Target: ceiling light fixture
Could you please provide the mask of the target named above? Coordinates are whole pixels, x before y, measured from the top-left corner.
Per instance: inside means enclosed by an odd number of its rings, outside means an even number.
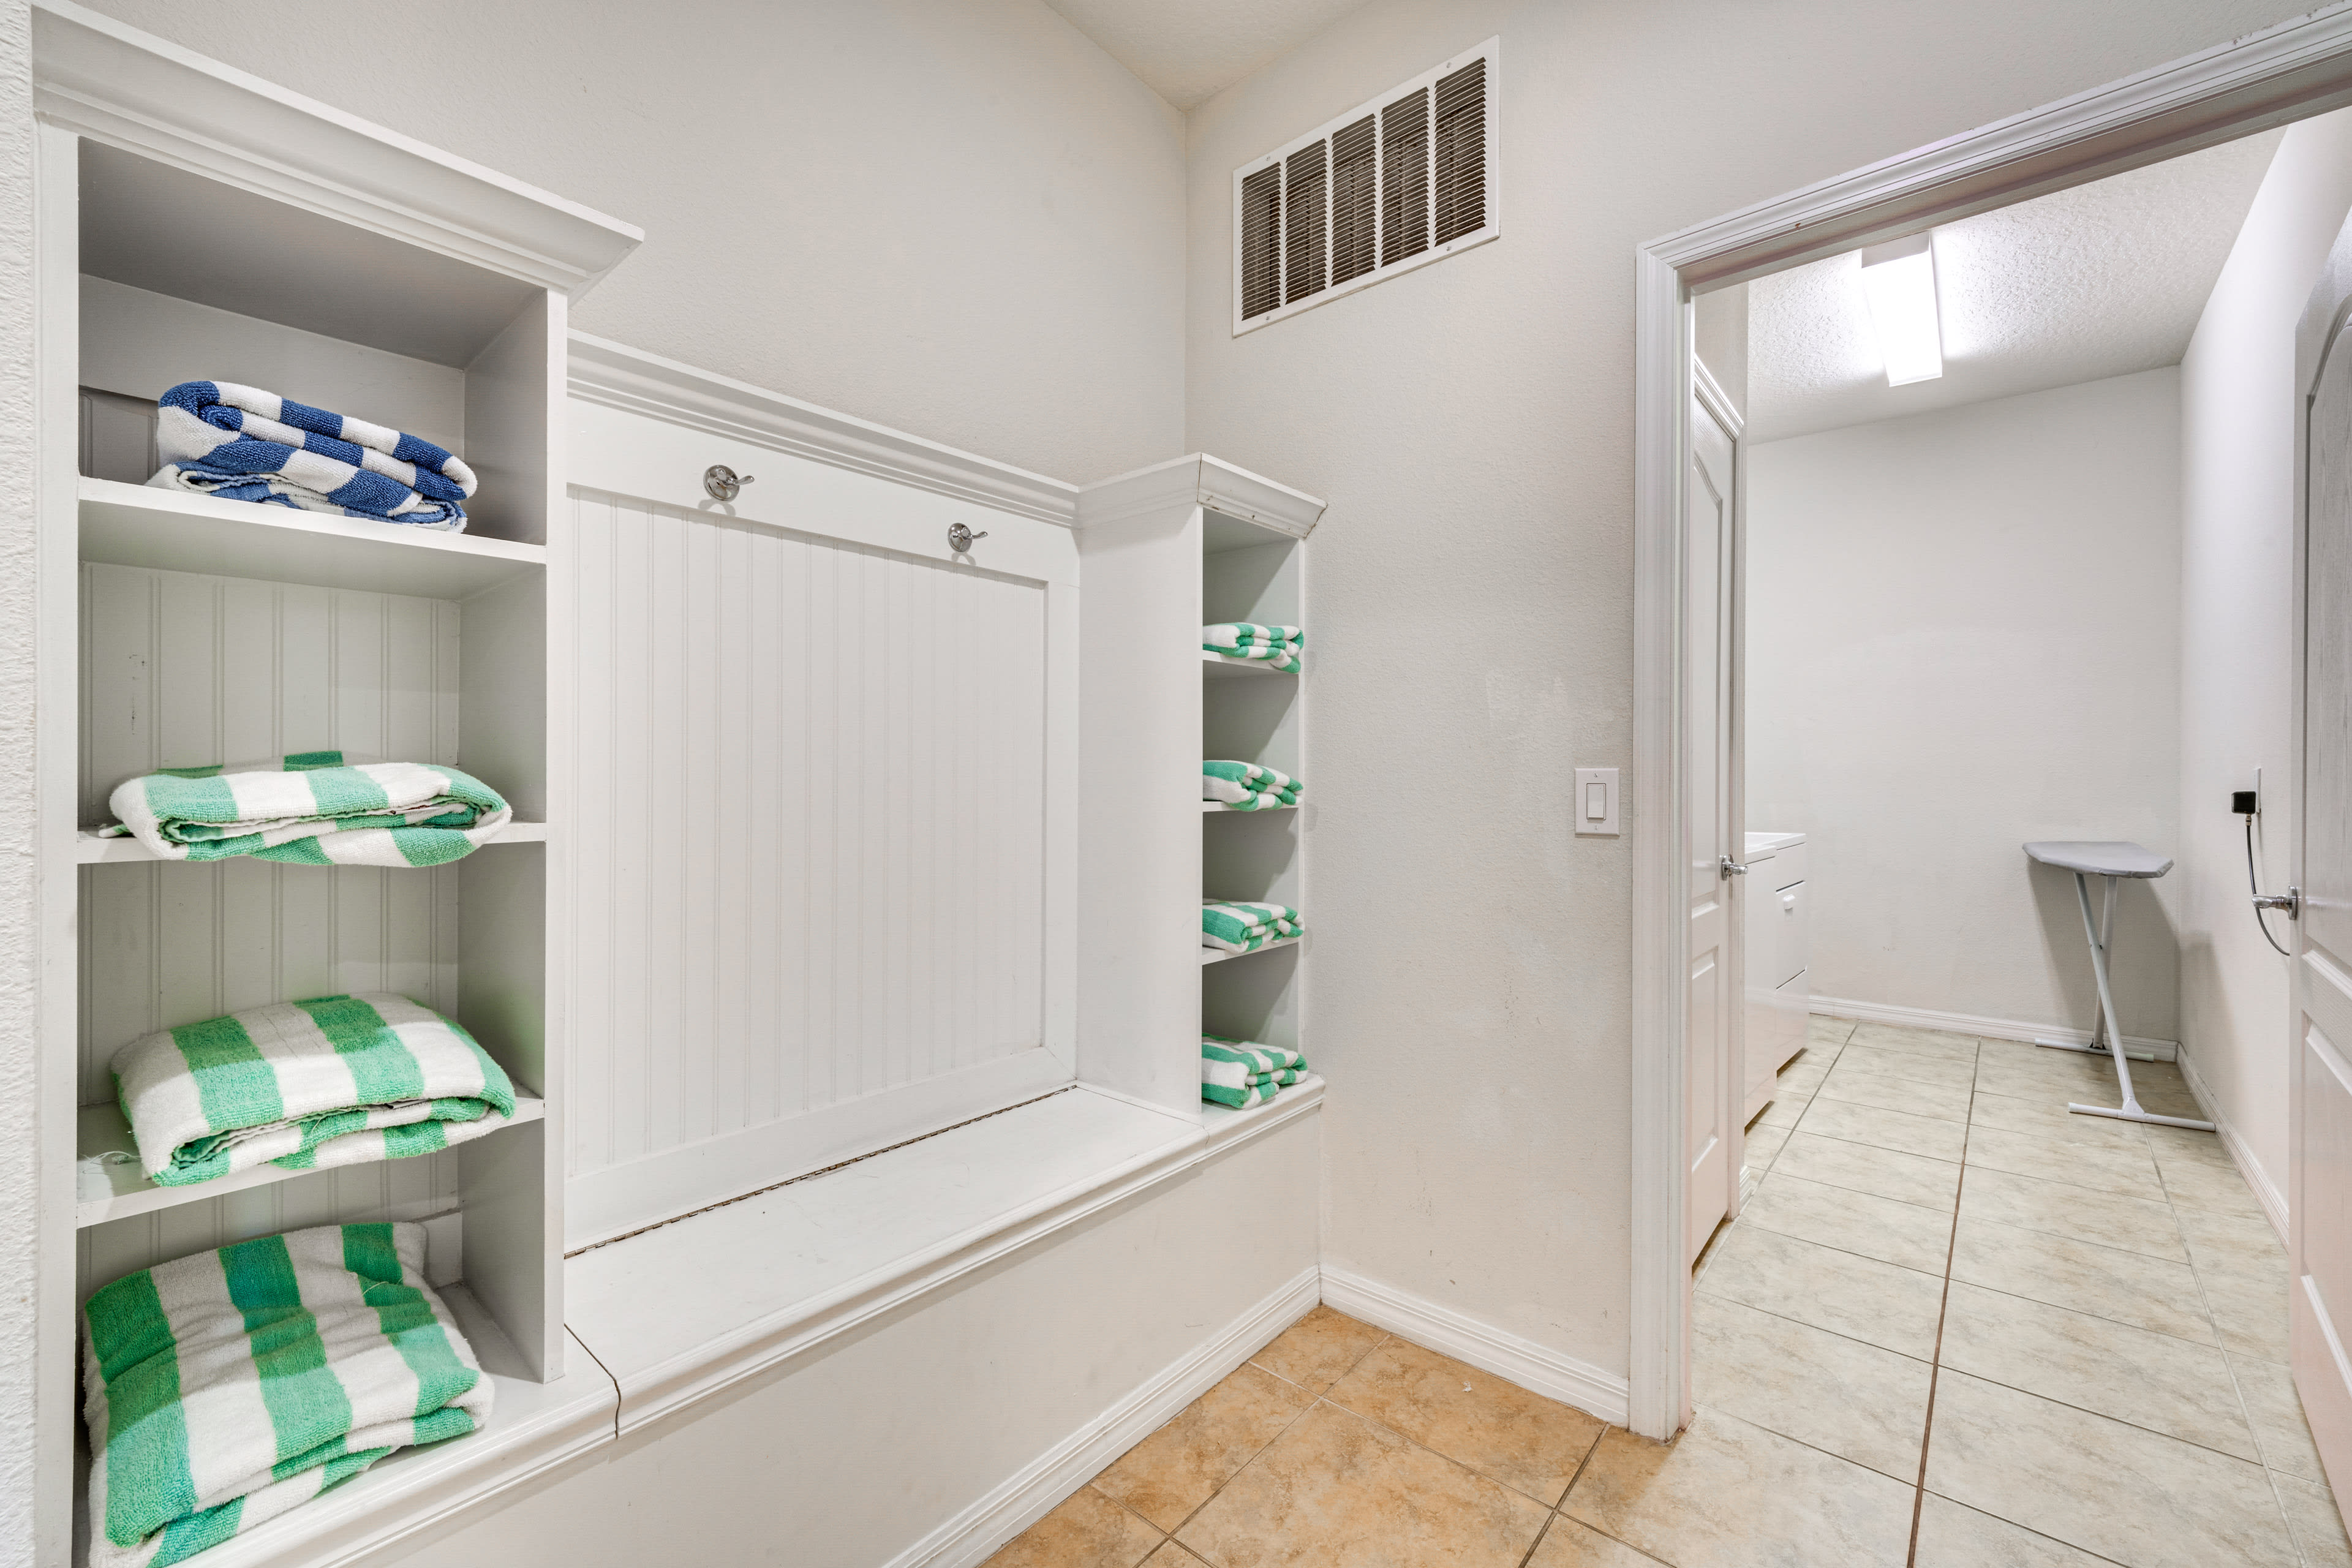
[[[1864,295],[1876,331],[1890,387],[1940,377],[1943,368],[1934,257],[1929,235],[1926,233],[1862,250],[1860,274]]]

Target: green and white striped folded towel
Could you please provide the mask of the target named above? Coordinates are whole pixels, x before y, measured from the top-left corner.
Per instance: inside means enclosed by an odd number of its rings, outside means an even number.
[[[400,995],[365,993],[271,1005],[142,1037],[120,1049],[111,1061],[119,1101],[136,1139],[143,1173],[159,1185],[192,1184],[269,1163],[294,1169],[325,1168],[431,1152],[507,1126],[517,1103],[509,1076],[460,1026]]]
[[[1272,1099],[1282,1088],[1299,1081],[1309,1070],[1300,1051],[1260,1043],[1204,1035],[1202,1038],[1202,1080],[1203,1100],[1243,1109]]]
[[[1251,623],[1222,623],[1202,627],[1203,646],[1222,651],[1232,652],[1254,647],[1287,646],[1295,648],[1304,644],[1303,631],[1296,626],[1266,626]]]
[[[1295,795],[1270,792],[1255,793],[1240,790],[1238,799],[1225,797],[1223,794],[1212,795],[1204,790],[1203,798],[1217,805],[1223,810],[1237,811],[1259,811],[1282,809],[1297,805]]]
[[[1297,911],[1283,905],[1259,902],[1229,902],[1203,900],[1202,917],[1202,944],[1236,952],[1251,952],[1270,942],[1299,934],[1303,927]]]
[[[1303,634],[1295,626],[1268,627],[1248,623],[1225,623],[1202,627],[1203,649],[1231,658],[1263,660],[1277,670],[1292,670],[1298,668],[1298,657],[1303,644]]]
[[[84,1413],[90,1440],[89,1568],[146,1568],[175,1563],[299,1506],[398,1449],[478,1431],[490,1416],[495,1387],[424,1275],[425,1231],[415,1223],[326,1226],[261,1237],[156,1266],[100,1287],[83,1307]]]
[[[436,764],[348,761],[343,753],[331,751],[293,754],[271,761],[161,772],[125,781],[109,797],[118,821],[100,829],[101,836],[134,835],[153,854],[167,859],[207,861],[247,856],[290,863],[404,867],[429,867],[457,859],[495,837],[512,816],[508,805],[496,792],[457,769]]]
[[[1234,810],[1262,810],[1297,805],[1303,784],[1276,770],[1252,763],[1232,761],[1207,760],[1202,763],[1202,799],[1220,803]]]

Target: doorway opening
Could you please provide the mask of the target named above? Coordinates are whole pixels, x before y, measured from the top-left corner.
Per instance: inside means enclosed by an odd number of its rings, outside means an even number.
[[[2243,830],[2255,880],[2283,889],[2301,861],[2292,820],[2302,756],[2294,538],[2297,317],[2352,204],[2352,29],[2317,17],[1663,241],[1643,251],[1638,450],[1636,1170],[1633,1427],[1663,1436],[1709,1408],[1906,1488],[1913,1530],[2021,1529],[2099,1552],[2098,1521],[2066,1511],[2095,1489],[2058,1485],[2049,1509],[1971,1510],[1969,1447],[2051,1406],[2106,1434],[2179,1443],[2246,1465],[2286,1551],[2334,1511],[2322,1463],[2347,1376],[2289,1352],[2285,1284],[2323,1285],[2272,1238],[2287,1222],[2291,965],[2275,958],[2249,983],[2242,948],[2262,942],[2243,883],[2220,880],[2213,845]],[[2193,1123],[2213,1113],[2194,1042],[2225,1036],[2273,1081],[2233,1081],[2218,1098],[2275,1103],[2278,1126],[2211,1131],[2069,1112],[2070,1102]],[[2036,865],[2023,846],[2088,842],[2189,852],[2194,878],[2127,871],[2106,920],[2060,858]],[[1743,1353],[1787,1373],[1792,1346],[1884,1395],[1811,1406],[1764,1397]],[[2236,705],[2200,647],[2231,630],[2252,619],[2278,682]],[[2193,1436],[2145,1399],[2179,1345],[2220,1422]],[[2272,425],[2267,525],[2219,492],[2254,438],[2231,422]],[[2095,1352],[2064,1375],[2018,1370],[2027,1339],[2084,1331]],[[1933,369],[1880,298],[1923,271]],[[2275,1021],[2210,1016],[2240,1001],[2266,987]],[[2113,1058],[2075,1047],[2119,1037],[2135,1082],[2126,1100]],[[2061,1301],[2053,1279],[2086,1267],[2114,1274]]]

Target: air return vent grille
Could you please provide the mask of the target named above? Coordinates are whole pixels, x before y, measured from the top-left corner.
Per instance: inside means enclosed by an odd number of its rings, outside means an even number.
[[[1238,334],[1499,236],[1496,154],[1498,39],[1492,39],[1234,171],[1234,332]]]

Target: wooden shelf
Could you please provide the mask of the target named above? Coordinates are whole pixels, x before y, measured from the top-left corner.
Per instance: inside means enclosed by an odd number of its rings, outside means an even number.
[[[134,837],[100,837],[96,832],[85,829],[76,833],[76,859],[79,864],[109,864],[161,862],[163,858],[153,854]],[[509,822],[487,847],[518,843],[544,843],[547,839],[547,824],[541,822]]]
[[[545,547],[503,540],[374,522],[84,477],[78,490],[81,559],[89,562],[449,600],[463,599],[545,567]]]
[[[1252,816],[1281,811],[1295,811],[1298,807],[1295,805],[1288,805],[1273,807],[1259,807],[1248,812],[1224,806],[1223,803],[1204,800],[1202,804],[1203,815]]]
[[[1233,678],[1295,678],[1300,672],[1297,669],[1282,670],[1273,668],[1269,661],[1230,658],[1204,648],[1202,652],[1204,675],[1212,679]]]
[[[1246,952],[1235,952],[1203,945],[1201,949],[1200,963],[1203,966],[1230,960],[1251,957],[1258,953],[1295,945],[1304,940],[1302,935],[1281,939]]]
[[[148,1180],[137,1160],[137,1145],[118,1106],[104,1103],[80,1107],[78,1112],[76,1226],[80,1228],[131,1215],[157,1211],[292,1179],[313,1172],[265,1164],[227,1176],[184,1186],[158,1186]],[[545,1113],[545,1100],[519,1097],[509,1125],[542,1120]],[[130,1160],[87,1163],[115,1151],[130,1154]]]

